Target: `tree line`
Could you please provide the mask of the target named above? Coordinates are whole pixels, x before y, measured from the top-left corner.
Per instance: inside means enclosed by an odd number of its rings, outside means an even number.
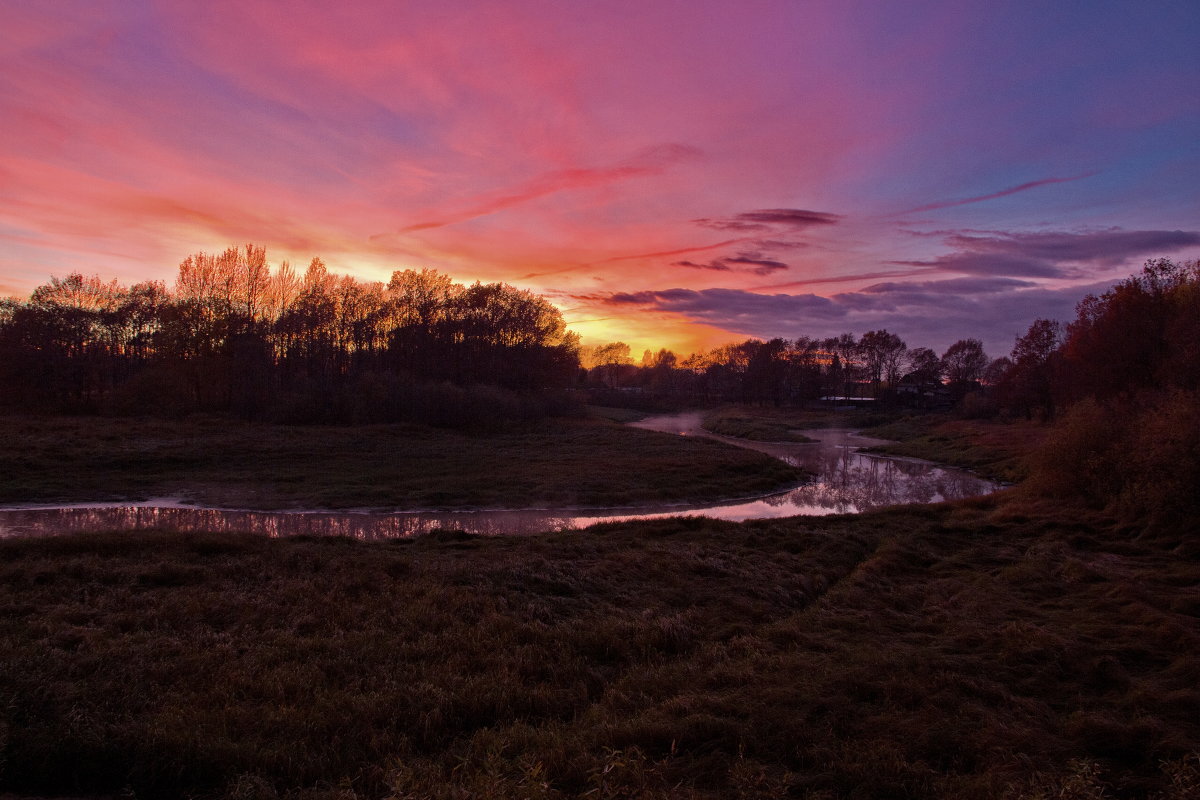
[[[1180,264],[1164,259],[1148,261],[1141,273],[1124,280],[1105,293],[1084,298],[1077,307],[1076,318],[1065,326],[1050,320],[1037,320],[1013,350],[1012,364],[997,392],[1015,411],[1058,418],[1050,438],[1034,460],[1030,484],[1051,497],[1080,498],[1094,506],[1108,509],[1143,530],[1184,533],[1181,543],[1195,553],[1195,522],[1200,508],[1200,262]]]
[[[823,398],[833,400],[866,399],[886,408],[955,408],[965,416],[1007,416],[1050,421],[1085,398],[1105,400],[1172,388],[1194,390],[1200,356],[1200,311],[1195,306],[1198,263],[1177,264],[1167,258],[1148,261],[1143,270],[1100,295],[1088,295],[1077,306],[1077,319],[1067,323],[1037,318],[1006,355],[991,359],[978,338],[959,339],[940,355],[928,347],[910,347],[896,334],[883,330],[825,338],[753,339],[682,357],[666,350],[646,351],[638,364],[622,341],[580,348],[587,384],[616,402],[669,404],[673,401],[712,401],[804,406]]]
[[[884,329],[866,332],[860,338],[848,332],[837,337],[759,340],[754,338],[681,358],[669,350],[645,351],[640,364],[635,364],[628,346],[619,342],[580,349],[590,386],[595,390],[608,389],[611,400],[636,404],[642,396],[648,402],[733,402],[804,406],[823,399],[835,403],[869,401],[892,407],[906,406],[926,409],[960,400],[970,392],[995,383],[1008,365],[1008,359],[990,360],[979,339],[960,339],[940,355],[928,347],[909,348],[899,336]]]
[[[1072,323],[1037,319],[1006,356],[990,359],[978,338],[961,338],[940,355],[927,347],[911,347],[887,329],[823,338],[749,340],[681,357],[668,350],[646,351],[638,364],[622,341],[584,347],[546,299],[501,283],[463,285],[434,270],[397,270],[385,284],[331,273],[318,257],[301,273],[286,262],[271,269],[264,248],[251,245],[186,257],[171,288],[159,280],[127,286],[78,273],[37,286],[27,301],[0,300],[0,405],[11,410],[180,414],[204,412],[283,422],[374,422],[408,420],[441,425],[468,425],[566,412],[572,405],[565,390],[581,390],[593,402],[654,407],[734,402],[804,406],[823,399],[868,398],[882,407],[949,408],[970,416],[1007,415],[1050,419],[1086,400],[1112,405],[1157,392],[1195,392],[1200,351],[1200,312],[1196,307],[1197,265],[1158,259],[1105,294],[1084,298]]]
[[[173,288],[155,280],[128,286],[76,273],[37,287],[27,301],[0,301],[0,401],[9,409],[123,413],[217,413],[288,422],[365,422],[407,420],[445,424],[545,413],[556,402],[555,393],[575,383],[579,343],[554,306],[535,294],[500,283],[462,285],[431,269],[395,271],[387,283],[363,281],[330,272],[318,257],[301,274],[285,262],[272,271],[263,248],[252,244],[218,253],[197,253],[182,261]]]

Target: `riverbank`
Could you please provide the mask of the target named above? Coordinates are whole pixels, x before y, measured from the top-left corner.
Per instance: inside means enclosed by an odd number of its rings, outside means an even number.
[[[28,794],[330,798],[427,797],[1059,797],[1187,797],[1200,783],[1200,612],[1196,553],[1145,538],[1086,511],[1031,505],[1011,493],[952,505],[910,507],[855,517],[800,518],[732,524],[700,519],[614,524],[579,532],[523,538],[475,538],[447,533],[388,543],[145,532],[0,541],[0,743],[0,790]]]
[[[737,404],[704,412],[703,427],[710,432],[751,441],[804,441],[803,429],[847,428],[860,430],[864,435],[893,441],[866,448],[862,452],[919,459],[969,470],[985,478],[1010,483],[1018,483],[1029,474],[1029,457],[1045,440],[1051,429],[1048,423],[1004,419],[964,419],[945,413],[917,413],[868,409],[840,411],[781,408]]]
[[[802,426],[795,415],[773,415],[762,409],[737,406],[726,406],[708,412],[704,415],[702,426],[707,432],[751,441],[805,443],[815,441],[797,430],[802,427],[817,427],[813,425]]]
[[[906,417],[867,429],[864,433],[895,442],[870,448],[865,452],[916,458],[968,469],[986,478],[1016,484],[1029,476],[1029,458],[1045,440],[1052,428],[1048,423],[1017,420],[984,420],[962,419],[944,414],[926,414]]]
[[[717,442],[634,429],[599,418],[549,420],[490,433],[473,434],[412,425],[381,425],[344,427],[250,424],[209,417],[178,421],[77,417],[0,416],[0,503],[64,503],[179,496],[197,504],[249,509],[327,508],[436,509],[627,506],[640,503],[709,501],[760,494],[796,485],[805,474],[770,457]]]

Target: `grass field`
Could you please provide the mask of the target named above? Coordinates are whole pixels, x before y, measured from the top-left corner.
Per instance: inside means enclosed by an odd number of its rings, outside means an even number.
[[[180,495],[198,503],[247,508],[449,508],[557,506],[616,506],[659,501],[710,500],[772,491],[801,481],[803,474],[767,456],[715,442],[638,430],[599,418],[551,420],[532,426],[476,435],[424,427],[399,425],[343,427],[253,425],[214,419],[182,421],[10,416],[0,418],[0,503],[89,501]]]
[[[1025,504],[1010,494],[951,506],[913,507],[859,517],[811,518],[733,524],[697,519],[611,525],[578,533],[482,540],[449,533],[385,544],[143,532],[0,541],[0,793],[229,798],[726,798],[1192,798],[1200,785],[1200,566],[1195,543],[1145,540],[1094,515]]]
[[[703,420],[703,427],[711,433],[754,441],[777,442],[809,442],[813,440],[795,431],[799,426],[794,415],[785,415],[771,412],[765,409],[755,409],[739,407],[724,407],[708,413]]]
[[[986,477],[1013,483],[1023,480],[1028,475],[1028,457],[1044,440],[1051,428],[1048,424],[1036,422],[958,419],[943,415],[911,416],[865,430],[868,435],[898,440],[895,444],[881,445],[867,451],[918,458],[970,469]]]

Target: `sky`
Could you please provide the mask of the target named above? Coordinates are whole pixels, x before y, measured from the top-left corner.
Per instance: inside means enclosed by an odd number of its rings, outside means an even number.
[[[0,296],[24,296],[51,277],[80,272],[131,282],[172,279],[185,256],[252,242],[266,246],[269,260],[303,266],[318,255],[336,272],[385,281],[394,269],[434,268],[463,282],[502,281],[546,295],[587,343],[625,340],[637,352],[665,347],[684,353],[747,338],[826,336],[884,328],[939,352],[961,337],[981,338],[991,355],[1004,355],[1035,318],[1071,319],[1078,299],[1136,271],[1149,258],[1195,259],[1200,250],[1200,2],[1187,1],[883,2],[773,0],[416,2],[0,0]]]

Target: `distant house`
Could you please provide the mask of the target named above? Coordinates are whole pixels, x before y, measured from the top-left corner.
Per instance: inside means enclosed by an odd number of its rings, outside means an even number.
[[[872,407],[877,402],[876,398],[870,397],[829,395],[819,398],[818,404],[823,407],[831,408],[835,410],[846,410],[858,408]]]

